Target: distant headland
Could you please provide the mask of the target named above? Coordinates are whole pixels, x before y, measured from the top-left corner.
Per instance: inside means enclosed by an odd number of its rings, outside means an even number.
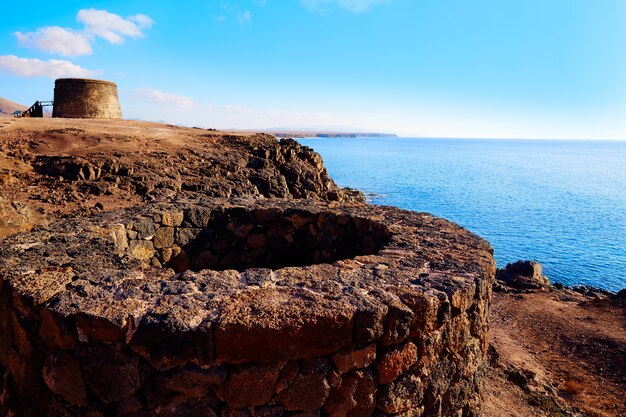
[[[365,137],[372,138],[393,137],[397,137],[397,134],[383,133],[361,132],[340,132],[318,131],[295,131],[269,130],[262,133],[267,133],[280,138],[288,138],[292,137],[303,138],[354,138]]]

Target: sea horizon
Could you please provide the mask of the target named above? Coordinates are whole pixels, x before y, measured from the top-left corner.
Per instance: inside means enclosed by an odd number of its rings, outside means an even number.
[[[400,208],[431,213],[455,222],[486,239],[492,244],[499,269],[516,260],[530,259],[541,262],[548,279],[568,285],[587,285],[611,291],[619,291],[626,286],[626,280],[620,271],[626,268],[626,246],[621,241],[626,234],[626,173],[620,172],[619,167],[626,165],[626,141],[610,140],[509,139],[443,138],[400,137],[394,138],[364,138],[297,139],[321,154],[331,177],[340,185],[361,190],[372,204],[396,206]]]

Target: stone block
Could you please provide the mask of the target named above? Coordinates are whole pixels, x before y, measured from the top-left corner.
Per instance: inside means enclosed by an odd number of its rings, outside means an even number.
[[[418,361],[418,350],[416,345],[411,342],[409,342],[401,346],[395,347],[383,354],[379,359],[376,364],[378,372],[378,382],[381,384],[387,385],[391,383],[408,370]]]
[[[43,379],[52,392],[60,396],[66,401],[74,406],[84,407],[88,404],[88,400],[80,364],[78,360],[68,354],[53,354],[48,355],[43,370]]]
[[[255,249],[264,248],[266,245],[266,239],[265,235],[261,234],[252,234],[247,237],[246,241],[247,247],[251,249]]]
[[[184,210],[184,221],[190,225],[187,227],[198,228],[202,228],[206,227],[209,222],[211,215],[211,209],[209,208],[198,206],[194,206]]]
[[[344,374],[354,369],[364,368],[370,365],[376,358],[376,345],[372,344],[365,348],[353,351],[341,351],[331,357],[336,368],[340,373]]]
[[[182,224],[184,217],[184,212],[176,210],[168,211],[161,212],[161,223],[165,226],[174,227],[178,227]]]
[[[300,358],[308,358],[337,351],[352,340],[354,309],[349,306],[338,304],[308,292],[295,289],[256,288],[240,295],[237,300],[224,307],[216,332],[217,359],[232,363],[265,361],[274,362]],[[254,311],[266,311],[264,315],[256,315]]]
[[[109,231],[110,229],[110,235],[113,240],[115,244],[119,249],[124,250],[128,248],[127,230],[123,224],[115,224],[110,226]]]
[[[193,228],[176,228],[175,233],[175,241],[176,245],[183,247],[187,245],[193,241],[200,233],[203,229]]]
[[[154,223],[152,219],[147,217],[143,217],[133,222],[133,230],[137,232],[137,238],[143,240],[147,240],[151,239],[155,232],[155,227]]]
[[[41,320],[40,325],[39,334],[46,344],[46,345],[52,349],[66,350],[73,349],[78,341],[78,337],[75,326],[75,321],[70,318],[63,317],[52,311],[47,308],[42,308],[40,315]]]
[[[154,256],[155,252],[154,246],[152,241],[140,240],[131,240],[129,247],[130,255],[135,258],[142,261],[147,262]]]
[[[386,413],[395,414],[414,408],[418,408],[421,404],[424,398],[424,385],[421,379],[414,374],[408,373],[397,379],[389,385],[382,386],[378,396],[377,407]]]
[[[140,388],[141,384],[138,361],[137,359],[116,351],[111,347],[98,343],[91,343],[83,349],[82,362],[82,368],[86,382],[92,392],[97,395],[102,402],[107,403],[118,401],[131,396]]]
[[[171,248],[174,244],[175,238],[174,240],[174,235],[175,229],[172,227],[160,227],[155,233],[153,240],[154,246],[156,249]]]
[[[212,366],[205,368],[195,367],[191,366],[182,368],[159,377],[159,383],[164,389],[180,393],[190,397],[200,398],[208,395],[212,392],[210,387],[223,384],[226,379],[226,366],[221,365],[217,366]]]
[[[159,417],[217,417],[218,404],[211,398],[200,400],[181,395],[172,398],[164,405],[160,409]]]
[[[329,364],[324,360],[319,360],[315,361],[309,361],[309,365],[304,365],[296,376],[290,382],[288,386],[278,392],[278,397],[285,410],[310,412],[319,409],[325,402],[330,392],[330,387],[327,381],[326,376],[330,368]]]
[[[120,341],[123,337],[124,333],[121,327],[104,318],[82,313],[81,313],[76,316],[76,324],[78,331],[82,334],[87,336],[91,339],[102,341],[102,342],[113,343]]]
[[[333,388],[327,401],[323,408],[324,412],[330,417],[370,417],[375,407],[376,385],[373,374],[368,371],[354,371],[345,377],[337,388]]]
[[[233,368],[225,384],[224,396],[225,400],[229,407],[236,408],[251,407],[268,403],[274,394],[276,385],[280,374],[280,367],[273,365],[252,365],[248,366],[240,366]]]

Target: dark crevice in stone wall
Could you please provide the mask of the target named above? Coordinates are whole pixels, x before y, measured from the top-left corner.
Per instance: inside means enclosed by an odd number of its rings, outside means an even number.
[[[174,245],[181,246],[183,255],[176,258],[171,262],[165,262],[165,266],[171,266],[177,273],[189,269],[197,271],[204,269],[220,270],[233,269],[241,271],[250,268],[269,268],[296,267],[322,263],[328,263],[357,256],[374,254],[385,245],[390,237],[385,227],[366,219],[323,213],[315,215],[301,211],[268,211],[263,214],[236,209],[219,212],[212,212],[205,229],[184,228],[174,229]]]

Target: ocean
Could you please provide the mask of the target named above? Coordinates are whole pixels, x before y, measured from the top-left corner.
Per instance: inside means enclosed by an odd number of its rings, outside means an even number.
[[[626,142],[612,141],[567,141],[385,138],[315,139],[297,139],[321,154],[329,173],[338,185],[362,190],[372,204],[389,205],[411,210],[428,212],[455,222],[488,240],[494,248],[498,267],[504,267],[508,262],[530,259],[543,263],[544,273],[551,281],[571,285],[589,285],[615,292],[626,287]]]

